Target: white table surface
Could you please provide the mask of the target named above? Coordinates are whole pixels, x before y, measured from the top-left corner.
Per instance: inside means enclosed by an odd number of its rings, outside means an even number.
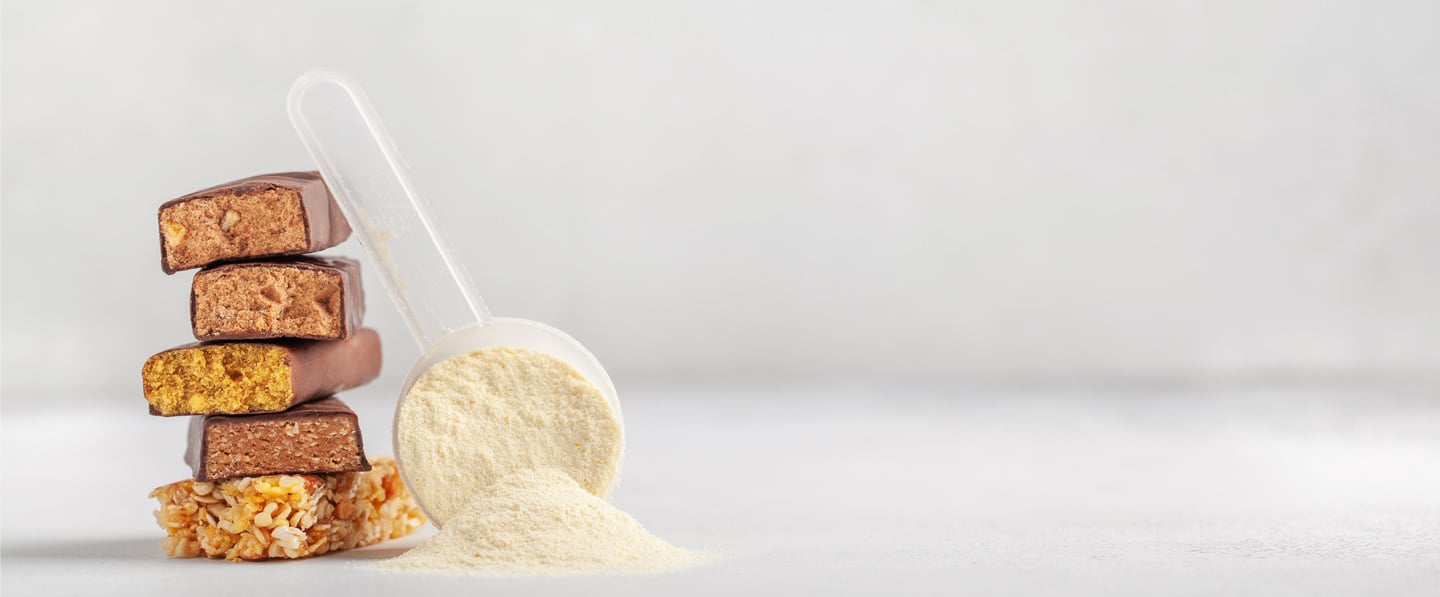
[[[866,387],[622,388],[629,443],[624,478],[614,502],[673,543],[723,553],[718,564],[669,575],[508,578],[397,575],[367,570],[369,561],[398,553],[434,531],[370,548],[303,561],[253,564],[163,558],[146,493],[154,486],[182,478],[183,420],[148,417],[138,395],[55,397],[53,411],[10,409],[3,411],[3,535],[0,581],[5,595],[547,595],[942,594],[1267,595],[1440,595],[1440,395],[1354,390],[1012,391],[871,385]],[[352,392],[373,454],[389,453],[386,387]]]

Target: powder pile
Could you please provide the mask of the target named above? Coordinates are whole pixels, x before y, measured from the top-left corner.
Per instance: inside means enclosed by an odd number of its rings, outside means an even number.
[[[515,348],[487,348],[447,359],[428,369],[411,387],[396,418],[397,451],[406,482],[441,531],[412,551],[377,564],[387,570],[491,574],[538,574],[656,572],[678,568],[701,560],[700,554],[671,546],[604,499],[617,481],[623,445],[621,426],[603,392],[567,363],[547,353]]]
[[[674,547],[650,533],[635,519],[585,490],[568,475],[552,469],[518,472],[502,479],[473,501],[436,535],[407,553],[378,564],[390,570],[424,570],[525,575],[580,573],[654,572],[683,567],[694,563],[702,557],[694,552]]]

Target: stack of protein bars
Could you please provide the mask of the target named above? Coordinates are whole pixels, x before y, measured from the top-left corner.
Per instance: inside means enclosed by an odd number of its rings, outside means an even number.
[[[167,534],[162,547],[170,557],[207,557],[240,560],[307,557],[400,537],[424,524],[423,516],[402,483],[393,459],[365,457],[356,414],[332,394],[373,381],[380,371],[380,340],[375,330],[361,327],[363,301],[357,260],[304,256],[339,244],[352,232],[318,173],[262,175],[207,189],[163,204],[158,213],[163,270],[167,273],[202,267],[192,281],[191,320],[197,342],[150,356],[142,370],[144,392],[152,414],[163,416],[192,415],[186,458],[194,477],[157,488],[151,495],[160,501],[157,520]]]

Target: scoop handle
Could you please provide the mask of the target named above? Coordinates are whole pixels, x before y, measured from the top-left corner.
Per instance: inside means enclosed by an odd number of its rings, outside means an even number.
[[[298,77],[288,95],[288,111],[292,124],[316,163],[329,189],[356,232],[362,246],[423,353],[452,330],[491,323],[491,315],[460,262],[454,258],[429,209],[407,178],[405,164],[360,86],[346,76],[331,71],[315,70]]]

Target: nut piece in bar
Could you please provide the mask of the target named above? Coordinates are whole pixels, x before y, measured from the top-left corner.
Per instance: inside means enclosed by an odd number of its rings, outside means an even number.
[[[197,340],[278,338],[339,339],[348,337],[360,326],[364,308],[359,262],[349,258],[326,258],[295,257],[265,261],[234,263],[207,267],[195,275],[192,282],[191,305],[192,330]]]
[[[164,416],[216,414],[244,414],[282,411],[294,405],[361,385],[377,378],[381,364],[381,344],[378,334],[372,328],[362,328],[349,338],[335,341],[285,340],[193,343],[159,353],[149,358],[142,368],[143,390],[152,414]]]
[[[264,175],[243,179],[190,194],[162,204],[158,212],[162,268],[167,274],[228,260],[311,253],[337,245],[349,236],[351,229],[317,171]]]
[[[196,480],[207,481],[238,477],[286,473],[323,474],[369,470],[370,466],[364,455],[362,439],[356,413],[334,396],[294,406],[286,411],[242,416],[210,415],[192,418],[185,460],[191,466]]]
[[[171,558],[209,557],[236,560],[260,560],[274,558],[300,558],[369,545],[403,536],[424,525],[426,520],[401,479],[394,459],[376,457],[369,471],[318,475],[279,475],[237,478],[221,482],[185,480],[160,487],[149,493],[161,506],[154,512],[158,524],[168,534],[162,541],[162,550]]]

